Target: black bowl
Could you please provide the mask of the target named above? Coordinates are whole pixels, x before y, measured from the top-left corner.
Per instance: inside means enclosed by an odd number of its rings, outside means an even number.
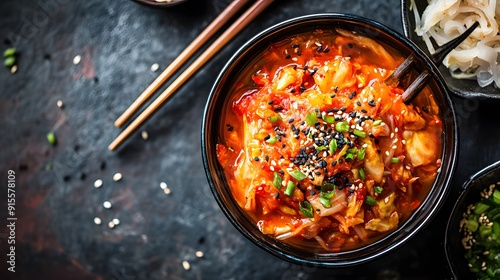
[[[453,208],[452,213],[448,221],[445,238],[445,248],[447,260],[450,268],[456,279],[474,279],[475,277],[469,270],[467,261],[465,257],[465,251],[461,244],[461,234],[459,234],[459,224],[463,217],[463,214],[469,205],[477,202],[481,199],[480,192],[491,185],[500,181],[500,161],[499,161],[483,169],[472,176],[464,183],[459,197]]]
[[[476,80],[464,79],[456,79],[452,77],[448,69],[443,64],[439,68],[445,80],[447,85],[452,93],[465,98],[487,98],[500,99],[500,89],[497,88],[492,84],[486,87],[479,86]],[[405,0],[401,0],[401,10],[404,34],[428,55],[430,54],[422,38],[415,33],[415,18],[412,10],[410,12],[410,3],[414,1],[420,14],[424,11],[428,4],[427,0]]]
[[[243,45],[225,66],[215,83],[208,98],[204,113],[202,125],[202,156],[205,170],[211,190],[222,211],[234,226],[246,237],[261,248],[276,256],[296,263],[326,267],[340,267],[363,263],[389,253],[403,244],[425,226],[437,214],[449,191],[451,179],[455,170],[458,143],[457,134],[457,124],[452,102],[448,96],[446,85],[439,71],[427,56],[410,41],[402,35],[375,21],[353,15],[337,14],[319,14],[295,18],[278,24],[262,32]],[[261,233],[255,224],[237,204],[233,198],[223,171],[216,158],[216,145],[221,138],[224,128],[222,112],[230,98],[227,94],[244,69],[250,67],[250,63],[271,44],[294,35],[319,29],[333,30],[337,28],[355,31],[360,34],[385,43],[391,46],[405,57],[413,53],[417,58],[415,73],[426,69],[431,72],[433,77],[429,84],[442,114],[443,126],[443,146],[441,171],[428,195],[421,205],[407,221],[400,225],[398,229],[373,243],[361,248],[335,253],[294,247]]]
[[[185,2],[189,0],[172,0],[169,2],[158,2],[154,0],[133,0],[141,4],[153,7],[160,8],[168,8]]]

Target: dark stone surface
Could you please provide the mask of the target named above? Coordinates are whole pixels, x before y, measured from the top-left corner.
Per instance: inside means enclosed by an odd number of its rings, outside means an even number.
[[[119,133],[112,123],[160,72],[152,73],[149,68],[154,62],[164,69],[229,2],[229,0],[191,1],[169,9],[154,9],[126,0],[105,1],[33,0],[2,0],[0,4],[0,34],[2,51],[13,44],[19,51],[18,72],[12,76],[6,68],[0,69],[0,174],[5,187],[8,169],[16,172],[16,273],[7,273],[7,192],[4,186],[0,194],[0,279],[319,279],[449,279],[443,247],[445,220],[464,180],[475,172],[500,158],[498,112],[499,101],[453,99],[459,112],[460,137],[460,159],[451,196],[437,218],[403,247],[389,255],[358,267],[329,270],[292,264],[268,254],[244,238],[223,215],[210,192],[203,169],[200,152],[200,132],[202,113],[209,92],[218,72],[239,46],[263,29],[288,18],[312,13],[333,12],[352,13],[376,20],[402,32],[398,2],[364,0],[360,1],[286,0],[276,1],[200,71],[155,115],[141,128],[150,134],[146,142],[136,133],[116,152],[109,152],[106,147]],[[54,130],[58,144],[49,146],[45,135]],[[107,222],[118,217],[122,223],[113,229],[107,228]],[[158,185],[164,180],[173,192],[167,196]],[[115,183],[111,177],[117,172],[123,173],[123,180]],[[181,264],[184,259],[190,261],[191,269],[185,272]],[[101,178],[105,184],[96,190],[92,182]],[[103,209],[102,202],[109,200],[114,204],[111,209]],[[74,65],[72,61],[77,54],[82,56],[81,64]],[[104,223],[98,227],[92,220],[98,215]],[[197,249],[206,253],[202,259],[195,256]],[[63,100],[64,110],[56,106],[56,100]]]

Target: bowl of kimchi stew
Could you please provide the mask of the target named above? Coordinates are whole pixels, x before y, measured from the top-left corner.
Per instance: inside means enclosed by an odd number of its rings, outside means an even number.
[[[238,50],[226,65],[216,81],[207,101],[202,126],[202,155],[209,185],[222,211],[241,233],[264,250],[290,261],[326,267],[338,267],[359,264],[381,256],[400,246],[425,226],[436,214],[446,198],[454,170],[457,150],[457,135],[455,114],[443,78],[429,58],[402,35],[374,21],[350,15],[320,14],[295,18],[273,26],[257,35]],[[432,74],[430,82],[410,104],[405,104],[401,97],[406,85],[425,69]],[[405,58],[413,53],[417,63],[398,87],[386,85],[384,81]]]

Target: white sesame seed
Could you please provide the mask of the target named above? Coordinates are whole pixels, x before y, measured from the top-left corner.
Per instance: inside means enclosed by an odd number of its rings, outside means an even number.
[[[190,265],[188,261],[183,261],[182,264],[183,267],[186,271],[190,269]]]
[[[167,184],[165,182],[161,182],[160,185],[161,189],[166,189],[167,188]]]
[[[155,63],[151,65],[150,69],[152,72],[156,72],[159,68],[159,64],[157,63]]]
[[[283,180],[282,182],[282,186],[286,186],[286,181]]]
[[[103,202],[103,207],[107,209],[111,208],[112,206],[111,202],[107,201]]]
[[[120,224],[120,220],[116,218],[115,217],[112,221],[115,225],[119,225]]]
[[[396,127],[395,130],[396,134],[398,131],[398,127]]]
[[[394,138],[394,133],[391,133],[390,136],[390,138]]]
[[[202,251],[198,251],[195,253],[196,257],[200,258],[204,256],[204,253]]]
[[[271,164],[270,169],[271,171],[275,171],[274,165],[273,167]]]
[[[110,228],[114,228],[115,226],[115,225],[111,220],[108,224],[109,229]]]
[[[103,181],[101,179],[97,179],[94,183],[94,187],[96,188],[100,188],[103,184]]]
[[[165,194],[168,195],[172,192],[171,191],[169,188],[165,188],[164,191]]]
[[[406,144],[406,141],[404,139],[400,142],[402,142],[402,144]]]
[[[298,60],[297,57],[293,57],[292,60],[293,61],[297,62],[296,61]]]
[[[60,100],[59,99],[56,103],[57,107],[62,108],[63,108],[63,102]]]
[[[385,203],[387,204],[389,201],[389,197],[386,197],[384,200]]]
[[[18,68],[18,67],[19,66],[15,65],[13,66],[12,66],[10,70],[11,74],[13,74],[17,72]]]
[[[388,157],[389,155],[389,151],[386,151],[385,153]]]
[[[147,140],[148,138],[148,132],[144,130],[141,132],[141,136],[143,140]]]
[[[75,65],[79,64],[81,60],[81,56],[80,55],[76,55],[73,59],[73,64]]]
[[[101,220],[99,217],[95,217],[94,219],[94,223],[97,225],[100,225],[102,221]]]
[[[397,145],[393,145],[392,148],[393,149],[397,149]]]
[[[116,182],[121,180],[122,178],[122,174],[118,172],[119,173],[114,174],[113,177],[113,181],[114,181]]]

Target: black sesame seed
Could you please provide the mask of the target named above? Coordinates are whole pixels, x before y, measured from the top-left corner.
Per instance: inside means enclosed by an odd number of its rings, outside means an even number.
[[[266,154],[265,159],[268,163],[269,159],[269,156],[267,155]]]
[[[358,101],[355,103],[359,106],[361,106],[361,102],[359,101]]]
[[[276,199],[278,199],[280,194],[278,191],[275,196]]]
[[[338,86],[335,86],[334,91],[336,94],[338,91]]]
[[[282,148],[285,148],[286,146],[287,145],[283,143],[282,146]]]
[[[291,118],[287,121],[290,123],[294,122],[294,118]]]
[[[291,93],[295,93],[295,88],[291,88],[290,91]]]
[[[344,106],[339,109],[343,112],[345,112],[347,108]]]
[[[308,70],[308,66],[307,65],[303,67],[304,72],[305,71]]]
[[[268,135],[264,137],[264,139],[265,141],[269,139],[270,139],[271,136],[268,134]]]
[[[367,110],[363,109],[360,111],[363,113],[367,113]],[[362,120],[361,119],[361,121],[362,121]]]
[[[315,175],[321,175],[321,172],[319,171],[314,172]]]
[[[381,142],[380,141],[379,139],[375,139],[374,143],[375,141],[375,145],[376,143],[377,145]]]
[[[300,91],[303,92],[307,89],[303,86],[300,86]]]
[[[259,161],[260,160],[259,157],[255,157],[254,159],[255,161]]]
[[[338,160],[338,163],[341,164],[343,162],[342,158]]]
[[[230,126],[226,129],[229,131],[233,131],[234,127],[232,126]]]
[[[278,170],[278,173],[282,175],[284,175],[285,174],[283,170]]]
[[[316,51],[319,52],[323,51],[322,50],[322,46],[318,46],[320,47],[317,47]]]
[[[348,43],[348,47],[351,48],[353,48],[353,45],[350,43]]]
[[[429,112],[428,108],[424,106],[423,108],[422,106],[422,110],[426,113],[427,113]]]
[[[339,108],[335,107],[333,109],[334,112],[338,112],[339,110]]]
[[[375,107],[376,105],[375,101],[374,100],[370,100],[368,103],[368,105],[372,106],[370,107]]]
[[[298,44],[294,44],[293,43],[292,48],[297,48],[300,46]]]
[[[328,53],[329,51],[329,50],[328,46],[326,46],[323,51],[324,53]]]
[[[272,100],[271,100],[267,102],[269,103],[267,104],[271,105],[275,102]]]
[[[285,58],[286,59],[290,59],[292,57],[290,55],[286,55]]]
[[[333,166],[335,166],[337,163],[337,161],[334,161],[330,164]]]

